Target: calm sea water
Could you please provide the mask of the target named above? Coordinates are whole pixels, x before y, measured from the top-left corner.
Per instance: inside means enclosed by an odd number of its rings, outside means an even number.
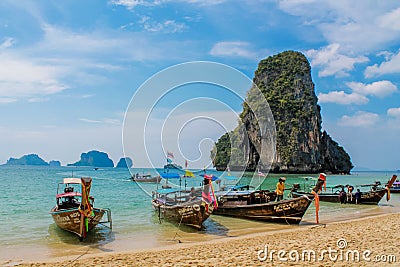
[[[300,226],[291,226],[268,223],[263,223],[226,217],[214,216],[206,221],[204,230],[198,231],[182,226],[178,229],[177,225],[166,222],[161,223],[151,207],[151,192],[156,189],[156,184],[145,184],[141,187],[129,180],[131,175],[128,170],[107,168],[96,170],[91,168],[0,166],[0,179],[2,187],[0,198],[0,261],[12,260],[16,261],[38,259],[67,255],[77,255],[90,248],[92,252],[129,250],[141,248],[148,248],[175,243],[178,239],[184,242],[193,242],[226,236],[231,236],[260,231],[266,231]],[[50,209],[54,206],[57,185],[63,178],[72,176],[77,177],[93,177],[93,182],[91,194],[95,197],[95,206],[112,209],[113,231],[109,231],[105,228],[98,227],[90,234],[85,242],[79,242],[77,237],[58,228],[54,223],[49,213]],[[378,206],[357,205],[340,205],[329,203],[321,203],[320,214],[320,221],[324,223],[386,213],[400,212],[400,194],[392,194],[392,198],[388,204],[384,198]],[[387,172],[361,172],[348,176],[328,176],[328,185],[345,184],[349,183],[355,185],[372,183],[379,179],[383,184],[395,173]],[[262,184],[263,189],[274,189],[279,175],[269,175]],[[181,181],[181,185],[188,188],[200,185],[202,178],[198,177]],[[309,224],[315,221],[315,210],[312,205],[304,217],[302,224]],[[304,175],[286,175],[288,184],[299,183],[304,185]],[[157,174],[154,169],[133,169],[132,173]],[[169,182],[179,186],[179,180],[170,180]],[[243,183],[249,182],[249,178],[242,178]],[[209,171],[217,175],[222,174],[216,171]]]

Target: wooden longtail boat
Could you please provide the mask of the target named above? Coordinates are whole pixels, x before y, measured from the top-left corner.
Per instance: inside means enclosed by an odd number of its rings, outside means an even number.
[[[364,204],[377,205],[387,192],[387,188],[380,187],[380,183],[374,183],[376,184],[365,185],[361,185],[361,187],[371,187],[369,191],[360,192],[360,199],[357,204]],[[322,191],[319,195],[319,199],[320,201],[337,203],[341,203],[340,196],[339,196],[341,189],[346,186],[341,185],[331,187],[331,192],[326,192]],[[298,191],[299,187],[295,185],[291,190],[292,197],[308,196],[309,198],[313,198],[313,194],[302,191]],[[350,195],[346,192],[345,202],[351,204],[356,204],[356,192],[354,190]],[[391,187],[394,181],[397,176],[393,176],[391,180],[389,181],[388,186]]]
[[[201,229],[203,223],[211,214],[216,206],[215,201],[212,195],[213,190],[212,189],[211,180],[206,179],[202,189],[195,190],[193,187],[190,191],[186,190],[168,188],[156,190],[153,194],[152,204],[160,220],[165,219],[176,223],[183,224],[199,229]],[[181,179],[178,174],[170,174],[166,177],[172,178],[172,177]]]
[[[108,209],[94,208],[93,206],[94,198],[90,196],[90,191],[92,180],[91,178],[64,178],[62,183],[59,183],[57,191],[55,207],[51,209],[50,213],[52,216],[55,223],[62,229],[73,233],[79,236],[80,240],[86,237],[87,232],[93,229],[98,223],[108,223],[110,229],[112,228],[111,211]],[[105,212],[107,215],[107,221],[102,222],[101,220]]]
[[[358,204],[366,204],[377,205],[386,193],[386,189],[382,188],[384,189],[371,190],[366,192],[360,192],[361,196],[360,200]],[[319,193],[319,200],[322,201],[326,202],[341,203],[339,195],[340,192],[334,191],[336,192],[328,193],[323,192]],[[307,196],[312,199],[315,197],[310,193],[294,191],[291,192],[293,198],[296,198],[302,196]],[[352,204],[356,204],[356,199],[355,194],[353,192],[351,197],[346,197],[346,203]]]
[[[161,183],[159,182],[163,179],[159,176],[153,176],[153,177],[150,175],[143,175],[135,174],[137,175],[133,175],[131,178],[132,181],[143,183]]]
[[[152,204],[160,219],[165,219],[176,223],[183,224],[199,229],[201,229],[203,222],[210,216],[214,209],[214,204],[206,201],[200,196],[196,196],[192,199],[188,191],[171,189],[158,189],[153,197]]]
[[[275,201],[277,193],[264,190],[259,190],[255,191],[240,191],[216,192],[218,203],[218,208],[212,214],[255,220],[270,222],[280,222],[292,224],[297,224],[301,221],[304,214],[310,205],[312,200],[306,196],[302,196],[297,198],[285,200]]]

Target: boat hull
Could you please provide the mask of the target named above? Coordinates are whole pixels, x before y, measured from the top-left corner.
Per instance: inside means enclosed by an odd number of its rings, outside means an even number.
[[[178,205],[165,205],[162,199],[153,199],[152,204],[158,214],[158,216],[172,222],[183,224],[199,229],[201,228],[203,223],[210,215],[213,211],[213,204],[208,204],[202,200],[186,202]]]
[[[312,201],[307,196],[302,196],[297,198],[287,200],[267,202],[267,203],[243,205],[237,205],[228,201],[226,202],[219,202],[218,208],[212,214],[255,220],[270,222],[280,222],[284,223],[297,224],[301,221],[304,214]]]
[[[365,192],[361,192],[361,198],[359,203],[357,204],[362,204],[377,205],[385,194],[387,190],[383,189],[378,189],[380,190]],[[339,194],[333,194],[321,193],[317,196],[319,196],[319,200],[325,202],[340,203],[340,201]],[[308,196],[309,198],[313,198],[313,195],[308,193],[303,192],[299,192],[293,191],[292,194],[293,197]],[[353,192],[352,197],[353,198],[348,198],[348,201],[346,196],[346,203],[352,204],[356,204],[355,194]]]
[[[147,178],[132,178],[133,181],[141,183],[161,183],[159,182],[163,179],[159,176],[155,177]]]
[[[54,221],[57,225],[59,227],[64,230],[71,232],[81,237],[80,229],[81,221],[81,214],[77,208],[62,210],[57,210],[57,207],[54,207],[50,212]],[[89,217],[88,228],[89,231],[93,229],[101,220],[105,212],[103,209],[93,208],[94,216],[90,218]]]

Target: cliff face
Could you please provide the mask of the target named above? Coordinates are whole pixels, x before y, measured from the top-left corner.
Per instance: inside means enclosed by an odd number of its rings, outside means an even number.
[[[298,52],[287,51],[263,60],[259,64],[253,80],[267,100],[275,120],[276,132],[276,153],[271,168],[271,172],[300,173],[313,173],[324,171],[335,173],[349,173],[352,167],[349,155],[334,141],[325,133],[321,133],[321,121],[320,107],[317,103],[317,99],[314,89],[314,84],[311,78],[311,69],[308,61],[304,55]],[[260,158],[256,149],[260,144],[259,128],[254,120],[254,113],[244,104],[244,110],[240,116],[244,125],[245,133],[239,129],[234,130],[230,135],[231,139],[244,139],[247,133],[249,144],[242,148],[248,153],[248,160],[245,164],[247,170],[254,170]],[[212,154],[213,158],[218,158],[218,148],[221,144],[222,139],[217,142]],[[223,165],[220,158],[218,164],[213,164],[219,169],[225,169],[229,159]]]
[[[127,157],[125,158],[121,158],[118,163],[117,162],[116,168],[131,168],[133,166],[133,162],[131,158]]]

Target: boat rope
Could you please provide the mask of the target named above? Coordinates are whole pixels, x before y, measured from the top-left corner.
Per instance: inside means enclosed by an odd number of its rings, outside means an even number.
[[[70,265],[86,254],[87,254],[90,249],[90,245],[87,250],[83,253],[81,254],[70,262],[62,266],[63,267],[69,266]]]
[[[183,219],[183,215],[182,214],[180,221],[178,225],[177,230],[173,239],[174,242],[176,237],[177,236],[181,237],[178,233],[180,227]],[[179,242],[177,243],[182,243],[180,239],[176,240]]]

